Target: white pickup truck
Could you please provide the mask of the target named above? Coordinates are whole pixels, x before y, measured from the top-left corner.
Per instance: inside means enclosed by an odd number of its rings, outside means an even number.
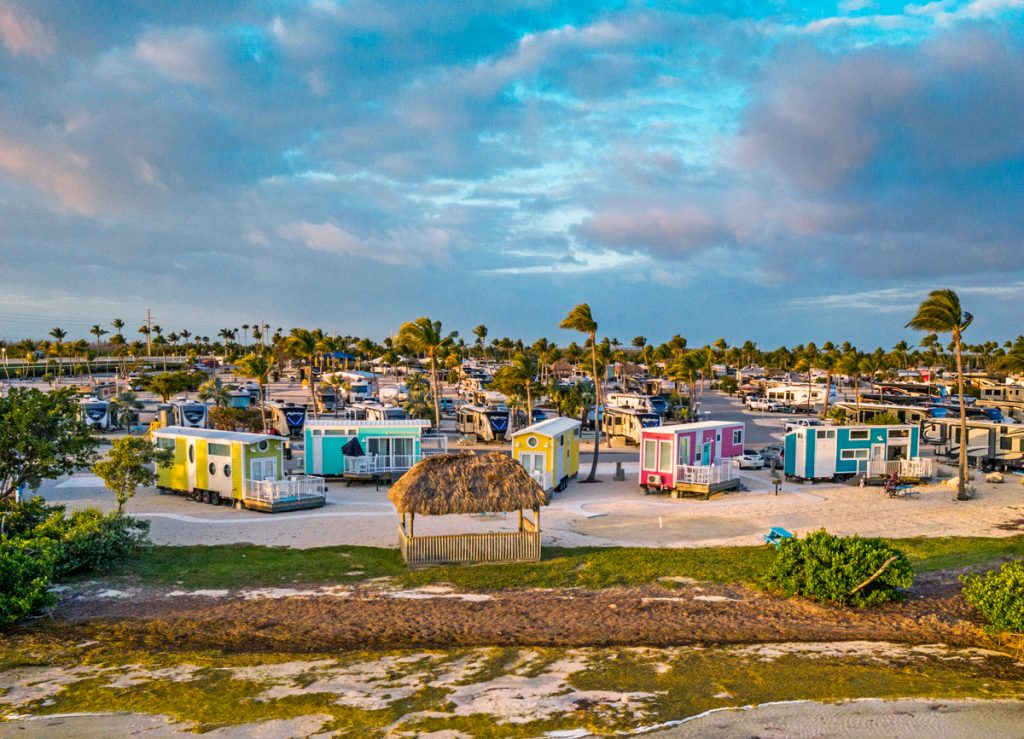
[[[747,408],[750,410],[756,411],[779,412],[782,408],[781,404],[774,401],[763,398],[748,398],[746,401]]]

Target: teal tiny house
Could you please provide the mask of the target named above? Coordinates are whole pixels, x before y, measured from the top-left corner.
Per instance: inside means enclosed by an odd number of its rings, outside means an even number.
[[[425,456],[447,451],[446,437],[424,434],[431,422],[423,420],[372,420],[318,419],[307,420],[304,431],[305,447],[305,471],[310,474],[357,479],[392,479],[408,469]],[[354,439],[358,441],[358,450],[361,454],[344,453],[343,448]]]
[[[918,427],[906,425],[875,425],[877,426],[803,427],[790,432],[785,436],[784,470],[787,478],[801,480],[838,480],[860,475],[871,477],[890,475],[894,472],[901,476],[928,477],[931,473],[931,460],[921,459],[919,455],[920,431]]]

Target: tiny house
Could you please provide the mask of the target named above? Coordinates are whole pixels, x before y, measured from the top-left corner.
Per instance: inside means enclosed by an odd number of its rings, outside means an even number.
[[[693,423],[681,423],[643,429],[641,433],[640,466],[639,484],[645,489],[707,493],[739,487],[739,478],[731,459],[743,454],[745,435],[745,424],[741,422],[706,421]]]
[[[921,459],[919,455],[920,428],[909,425],[868,425],[864,426],[816,427],[800,428],[790,432],[785,436],[784,471],[787,479],[804,480],[838,480],[860,475],[867,477],[889,476],[894,472],[901,476],[926,477],[931,475],[931,460]]]
[[[477,440],[485,442],[496,441],[504,441],[509,427],[509,413],[508,409],[492,408],[482,406],[466,405],[458,408],[456,415],[456,428],[459,433],[475,436]]]
[[[157,447],[173,451],[173,461],[168,465],[159,467],[157,485],[159,490],[186,494],[196,501],[218,505],[229,503],[238,507],[270,512],[274,512],[323,506],[325,502],[325,491],[322,477],[286,476],[284,471],[283,436],[170,426],[154,429],[151,435]]]
[[[622,439],[627,444],[639,444],[643,430],[661,426],[661,416],[654,412],[630,408],[622,408],[605,406],[601,413],[601,428],[611,444],[616,439]]]
[[[512,434],[513,456],[541,486],[545,491],[566,489],[569,479],[578,475],[579,458],[580,420],[563,417],[557,417],[535,423]]]
[[[305,451],[305,471],[310,474],[357,479],[393,479],[410,468],[425,455],[447,452],[447,437],[440,435],[427,435],[423,432],[430,426],[430,422],[423,420],[385,420],[317,419],[307,421],[304,429]],[[353,439],[357,440],[360,454],[345,453],[344,449]]]

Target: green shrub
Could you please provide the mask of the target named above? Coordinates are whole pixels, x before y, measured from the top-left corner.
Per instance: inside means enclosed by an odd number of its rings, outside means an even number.
[[[976,575],[967,575],[960,577],[964,585],[963,594],[968,603],[980,611],[991,625],[997,629],[1024,634],[1024,561],[1016,560],[1005,564],[998,570],[989,571],[982,576]]]
[[[55,577],[59,579],[71,575],[96,573],[101,572],[131,556],[148,542],[149,523],[114,513],[105,514],[97,509],[91,508],[76,511],[56,523],[52,518],[49,524],[59,529],[53,536],[49,525],[39,532],[43,535],[50,535],[57,545],[58,557],[55,567]]]
[[[768,573],[767,581],[781,589],[788,595],[799,595],[827,602],[862,607],[871,606],[902,599],[913,580],[913,571],[906,556],[878,538],[838,537],[821,530],[800,539],[794,538],[783,541]],[[893,558],[878,577],[858,590],[853,591],[878,571],[889,559]]]
[[[51,542],[44,539],[16,539],[3,541],[0,545],[0,626],[10,625],[53,602],[53,596],[48,590],[52,582],[57,553]]]

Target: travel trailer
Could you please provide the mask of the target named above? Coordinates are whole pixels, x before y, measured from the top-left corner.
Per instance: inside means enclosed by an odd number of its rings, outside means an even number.
[[[577,476],[579,467],[580,420],[563,417],[557,417],[535,423],[512,434],[513,456],[541,486],[545,491],[564,490],[570,479]]]
[[[604,400],[609,407],[633,409],[657,414],[663,418],[671,411],[668,404],[662,396],[631,393],[618,393],[613,392],[604,394]]]
[[[81,407],[82,419],[93,429],[99,431],[107,431],[118,427],[116,411],[108,400],[101,400],[94,397],[90,398],[84,398],[79,401]]]
[[[826,389],[824,385],[792,384],[794,385],[783,385],[771,386],[766,389],[764,395],[767,400],[777,402],[789,406],[824,404],[826,396]],[[830,404],[838,401],[838,394],[834,386],[830,386],[827,393]]]
[[[617,439],[622,439],[627,444],[635,445],[640,443],[641,433],[644,429],[656,427],[661,425],[661,417],[656,413],[628,408],[618,408],[607,406],[603,409],[601,419],[601,431],[608,438],[610,443]]]
[[[1024,469],[1024,425],[1000,423],[970,419],[966,422],[967,430],[967,451],[969,462],[974,466],[1005,471]],[[937,446],[952,459],[958,457],[961,444],[960,419],[936,419],[927,420],[922,426],[922,439]]]
[[[509,414],[508,410],[475,405],[465,405],[458,408],[456,412],[456,428],[459,433],[475,437],[479,441],[488,442],[495,441],[499,442],[504,441],[509,429]]]
[[[646,490],[666,490],[691,493],[708,493],[737,488],[739,484],[739,477],[732,460],[744,454],[745,424],[740,422],[704,421],[703,422],[675,424],[643,429],[640,435],[640,470],[639,483]]]
[[[168,425],[190,428],[206,428],[208,419],[208,405],[199,401],[175,401],[170,403],[158,405],[158,414],[165,410],[168,414]]]
[[[173,459],[169,465],[158,466],[158,490],[184,494],[196,501],[217,505],[228,503],[236,507],[268,512],[275,512],[323,506],[325,502],[325,490],[322,478],[303,475],[286,476],[284,470],[283,447],[284,438],[267,434],[258,434],[171,426],[154,429],[152,435],[154,445],[173,451]]]

